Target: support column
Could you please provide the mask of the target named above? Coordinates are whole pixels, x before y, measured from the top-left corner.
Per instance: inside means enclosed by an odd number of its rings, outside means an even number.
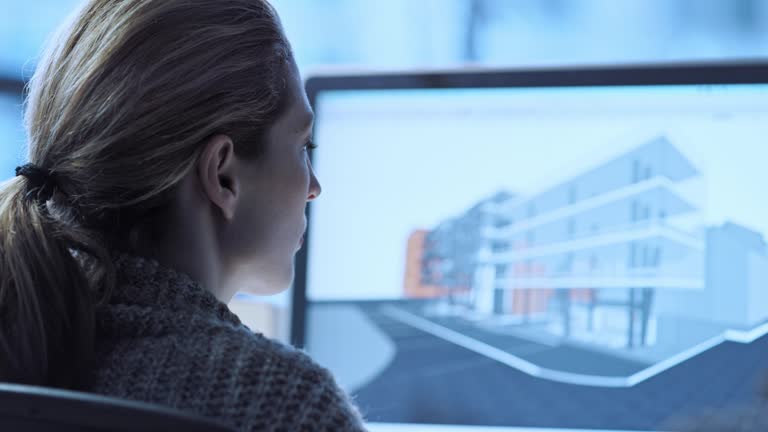
[[[628,310],[628,329],[627,348],[633,348],[635,344],[634,338],[635,332],[635,306],[636,302],[635,298],[636,294],[636,288],[629,288],[629,298],[627,306]]]

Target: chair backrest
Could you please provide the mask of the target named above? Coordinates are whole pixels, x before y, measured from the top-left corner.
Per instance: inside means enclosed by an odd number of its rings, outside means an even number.
[[[210,420],[160,406],[79,392],[24,385],[0,383],[0,431],[56,432],[147,431],[233,432],[234,430]]]

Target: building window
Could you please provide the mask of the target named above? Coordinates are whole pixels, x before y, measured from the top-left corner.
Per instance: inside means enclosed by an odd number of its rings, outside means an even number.
[[[590,271],[593,272],[598,268],[599,262],[597,257],[594,253],[590,256],[589,265]]]
[[[637,201],[633,200],[631,204],[631,214],[630,221],[634,223],[635,222],[639,219],[638,214],[638,209],[639,205]]]
[[[536,209],[535,203],[529,203],[527,210],[527,214],[529,218],[535,217],[537,212]]]
[[[508,250],[509,250],[509,246],[507,242],[505,241],[494,241],[491,247],[493,252],[497,253],[500,252],[504,252]]]
[[[640,181],[640,171],[641,169],[639,160],[634,160],[632,166],[632,183],[636,183]]]
[[[574,204],[577,200],[577,186],[572,184],[569,189],[568,203],[570,204]]]

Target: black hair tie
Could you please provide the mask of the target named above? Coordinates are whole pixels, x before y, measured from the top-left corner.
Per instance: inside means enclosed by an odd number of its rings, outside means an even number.
[[[38,201],[44,202],[51,198],[55,189],[56,183],[52,173],[32,163],[28,163],[24,165],[16,167],[16,176],[22,176],[28,179],[30,188],[27,194],[28,195],[36,194]]]

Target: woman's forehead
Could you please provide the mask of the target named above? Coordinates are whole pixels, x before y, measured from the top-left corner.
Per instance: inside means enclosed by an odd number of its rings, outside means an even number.
[[[312,127],[314,115],[307,98],[303,84],[299,76],[298,72],[291,71],[287,80],[286,95],[288,102],[288,106],[282,119],[286,122],[288,127],[293,131],[297,133],[303,133]]]

